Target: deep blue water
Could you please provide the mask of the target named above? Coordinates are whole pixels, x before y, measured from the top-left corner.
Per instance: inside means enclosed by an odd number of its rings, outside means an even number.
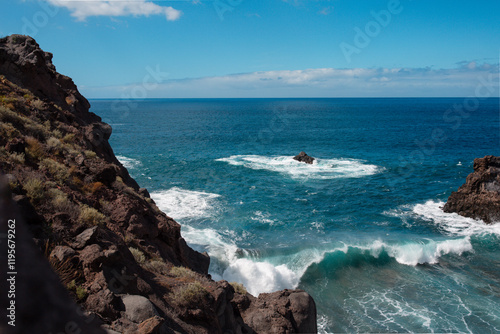
[[[253,295],[284,288],[303,288],[316,299],[320,332],[454,332],[491,333],[500,332],[500,224],[488,225],[453,214],[444,214],[440,208],[450,194],[460,186],[471,171],[473,158],[500,154],[500,116],[498,99],[486,99],[473,106],[463,99],[410,99],[176,99],[139,101],[91,100],[92,110],[113,127],[111,142],[114,151],[140,185],[149,189],[158,206],[182,225],[183,236],[194,249],[208,252],[212,258],[210,271],[214,278],[242,282]],[[301,150],[316,158],[315,164],[308,165],[292,160]]]

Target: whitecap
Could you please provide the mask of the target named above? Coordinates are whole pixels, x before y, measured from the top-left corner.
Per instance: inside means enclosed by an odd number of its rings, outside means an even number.
[[[314,160],[313,164],[307,164],[294,160],[292,156],[270,156],[248,155],[235,155],[227,158],[223,158],[215,160],[229,163],[230,165],[241,166],[257,170],[265,170],[282,173],[296,179],[325,179],[348,178],[357,178],[372,175],[380,172],[382,168],[376,165],[368,164],[361,160],[355,159],[318,159]]]
[[[151,193],[151,197],[156,203],[159,208],[169,216],[175,219],[181,220],[184,219],[195,219],[215,216],[220,210],[220,206],[218,202],[220,195],[216,194],[197,191],[193,191],[175,187],[165,190]]]

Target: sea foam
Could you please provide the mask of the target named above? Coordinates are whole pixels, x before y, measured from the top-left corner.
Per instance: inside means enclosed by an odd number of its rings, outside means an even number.
[[[221,196],[217,194],[188,190],[176,187],[165,190],[151,193],[151,197],[162,211],[172,218],[180,220],[185,219],[192,219],[208,217],[212,217],[218,213],[220,209],[217,199]]]
[[[442,209],[445,203],[441,201],[436,201],[430,200],[422,204],[417,204],[412,207],[412,212],[417,215],[426,220],[431,221],[435,224],[447,234],[452,235],[461,236],[484,235],[493,235],[500,236],[500,223],[491,224],[487,224],[480,220],[477,220],[461,216],[456,213],[445,213]]]
[[[282,173],[296,179],[325,179],[348,178],[357,178],[375,174],[383,170],[378,166],[364,163],[362,160],[352,159],[318,159],[314,160],[313,164],[308,164],[294,160],[292,156],[270,156],[248,155],[235,155],[227,158],[223,158],[215,160],[229,163],[230,165],[241,166],[257,170],[265,170]]]
[[[116,156],[116,157],[125,168],[130,169],[136,168],[142,165],[141,161],[131,158],[119,155]]]

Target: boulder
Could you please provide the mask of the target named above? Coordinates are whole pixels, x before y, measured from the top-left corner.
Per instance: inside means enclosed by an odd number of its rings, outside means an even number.
[[[309,294],[302,290],[287,290],[270,293],[261,293],[259,297],[252,300],[248,308],[241,313],[245,324],[257,333],[263,334],[286,333],[317,333],[316,310],[315,302]]]
[[[304,162],[308,164],[313,164],[313,160],[314,162],[315,158],[309,156],[303,151],[301,152],[292,159],[299,161],[300,162]]]
[[[125,316],[130,320],[136,323],[140,323],[158,315],[157,311],[151,302],[146,298],[142,296],[138,295],[126,295],[121,298],[125,307]]]
[[[443,207],[443,211],[449,213],[454,212],[466,217],[483,220],[486,223],[500,222],[500,157],[490,156],[486,156],[483,158],[478,158],[474,160],[474,172],[468,175],[465,183],[455,192],[450,195],[447,202]]]

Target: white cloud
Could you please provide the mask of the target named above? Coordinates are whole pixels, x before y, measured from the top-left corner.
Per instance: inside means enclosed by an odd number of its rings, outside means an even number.
[[[83,1],[79,0],[47,0],[53,5],[66,8],[71,11],[71,15],[82,21],[91,16],[127,16],[131,15],[136,16],[165,15],[167,20],[174,21],[180,18],[182,12],[169,6],[160,6],[147,0],[129,0],[125,1],[119,0],[87,0]]]
[[[483,64],[474,67],[470,66],[464,66],[453,69],[411,68],[386,68],[368,69],[364,68],[342,69],[329,68],[256,72],[210,77],[175,80],[168,80],[156,86],[154,90],[147,91],[147,97],[308,97],[458,97],[473,96],[481,86],[481,94],[489,94],[493,97],[499,95],[499,71],[498,64]],[[124,86],[91,88],[87,87],[81,90],[90,97],[120,97],[134,90],[134,85]]]

